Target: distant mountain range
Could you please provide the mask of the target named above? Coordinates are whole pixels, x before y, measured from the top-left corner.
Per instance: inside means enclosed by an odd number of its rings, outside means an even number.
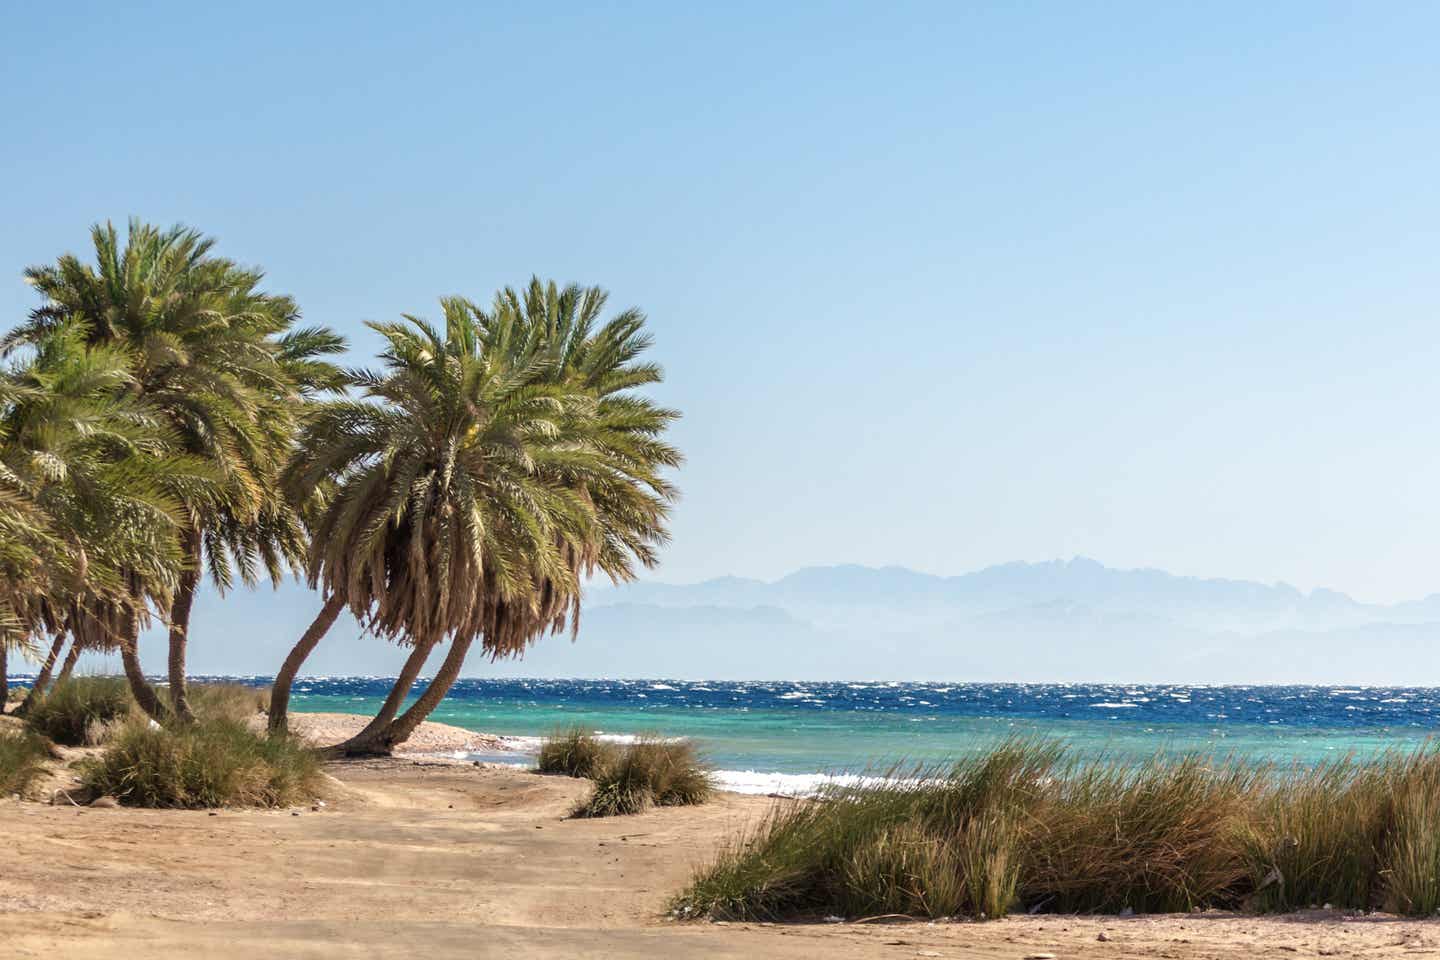
[[[592,591],[580,644],[602,659],[582,658],[600,671],[608,661],[616,676],[635,675],[632,652],[656,668],[643,675],[745,678],[768,677],[817,679],[1078,680],[1241,682],[1440,683],[1440,594],[1397,605],[1364,604],[1334,590],[1301,591],[1289,585],[1178,576],[1156,569],[1121,570],[1081,557],[1040,563],[1009,563],[950,578],[895,567],[833,566],[805,568],[772,582],[730,576],[687,585],[646,582]]]
[[[1013,562],[953,577],[934,576],[899,567],[831,566],[805,568],[772,582],[728,576],[689,585],[642,582],[592,593],[592,603],[641,603],[667,607],[718,606],[726,607],[769,606],[801,612],[814,622],[853,623],[854,616],[881,613],[888,622],[925,622],[1058,606],[1125,614],[1147,614],[1187,627],[1257,633],[1279,629],[1329,629],[1373,623],[1425,623],[1440,620],[1440,593],[1418,601],[1390,606],[1363,604],[1342,593],[1322,588],[1306,594],[1287,584],[1177,576],[1157,569],[1120,570],[1085,557],[1036,563]]]
[[[1183,682],[1234,683],[1252,682],[1440,685],[1440,595],[1391,606],[1364,604],[1333,590],[1300,591],[1288,585],[1176,576],[1159,570],[1119,570],[1085,558],[1062,561],[1003,564],[956,577],[933,576],[898,567],[808,567],[772,582],[729,576],[692,584],[638,583],[590,590],[575,643],[565,636],[545,637],[520,661],[489,662],[477,655],[467,667],[468,675],[720,679]],[[277,591],[237,592],[222,602],[209,591],[197,598],[191,664],[195,673],[271,673],[319,609],[316,596],[299,585],[288,584]],[[406,651],[362,635],[357,624],[345,614],[306,665],[310,674],[394,675]],[[151,671],[165,671],[164,641],[158,630],[142,642],[142,659]]]

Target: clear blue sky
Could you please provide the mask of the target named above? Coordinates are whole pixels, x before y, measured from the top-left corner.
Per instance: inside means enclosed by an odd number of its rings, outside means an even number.
[[[1440,591],[1440,272],[1440,57],[1440,8],[1432,4],[792,4],[436,5],[290,4],[6,4],[1,42],[0,318],[19,319],[34,302],[20,269],[84,245],[94,219],[183,221],[220,237],[222,252],[267,269],[271,288],[297,296],[307,317],[350,334],[358,359],[373,349],[359,322],[429,311],[442,293],[482,297],[532,274],[603,285],[650,314],[669,379],[662,396],[687,414],[676,438],[690,458],[661,578],[681,581],[728,573],[770,577],[810,563],[859,562],[953,574],[997,561],[1088,554],[1109,564],[1335,587],[1376,602]]]

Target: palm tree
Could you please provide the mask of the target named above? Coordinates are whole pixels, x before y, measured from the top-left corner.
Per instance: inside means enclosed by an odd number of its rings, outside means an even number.
[[[410,315],[402,323],[371,325],[387,341],[382,371],[355,374],[363,399],[329,404],[309,423],[285,476],[288,489],[319,491],[309,558],[309,579],[327,598],[321,614],[293,650],[272,693],[271,730],[283,731],[289,683],[340,608],[348,607],[375,635],[412,645],[414,649],[380,713],[363,734],[336,748],[344,752],[386,752],[407,737],[449,690],[476,638],[491,658],[518,655],[543,633],[578,627],[581,582],[597,570],[619,579],[631,577],[634,563],[652,564],[673,492],[657,473],[680,459],[658,436],[674,415],[625,392],[618,379],[587,384],[578,370],[599,370],[601,357],[580,362],[604,295],[567,288],[561,315],[574,318],[577,305],[586,319],[556,328],[506,306],[503,293],[493,315],[460,298],[443,299],[444,332]],[[447,657],[419,700],[403,716],[395,716],[434,646],[449,641]],[[633,313],[635,352],[647,347]],[[621,349],[612,362],[622,368],[634,359]],[[657,381],[659,372],[651,367],[636,383]]]
[[[204,502],[217,488],[213,472],[197,458],[177,453],[178,439],[167,423],[134,394],[135,375],[127,353],[112,345],[87,346],[88,332],[82,323],[59,324],[34,340],[34,350],[4,371],[0,397],[0,527],[16,536],[3,538],[9,549],[0,551],[0,602],[11,625],[6,638],[10,647],[44,632],[74,631],[77,645],[90,641],[120,648],[129,674],[143,685],[136,697],[152,694],[139,672],[132,634],[117,629],[146,619],[148,604],[168,604],[183,564],[176,535],[182,524],[183,504]]]
[[[185,667],[192,602],[204,568],[222,594],[238,580],[252,586],[263,572],[277,585],[287,567],[304,557],[304,531],[297,515],[277,493],[275,480],[312,393],[339,385],[340,372],[320,358],[343,350],[343,339],[322,328],[291,330],[299,314],[292,300],[259,291],[262,273],[211,254],[215,240],[179,226],[163,230],[132,220],[123,247],[112,225],[93,227],[94,267],[69,254],[49,266],[30,268],[25,276],[46,300],[24,325],[6,337],[6,346],[35,341],[60,326],[84,320],[91,344],[117,344],[131,358],[134,374],[130,389],[164,417],[185,452],[212,464],[220,481],[218,495],[185,500],[179,540],[185,562],[168,608],[170,707],[181,721],[192,719],[186,693]]]
[[[594,511],[599,540],[580,549],[568,544],[563,548],[577,581],[598,571],[617,583],[633,579],[636,561],[649,568],[657,561],[656,547],[669,539],[664,523],[676,494],[662,472],[680,466],[679,452],[661,439],[678,414],[633,391],[662,381],[660,366],[639,359],[651,344],[643,313],[632,307],[602,324],[600,318],[609,296],[601,287],[559,286],[532,278],[523,297],[510,287],[499,292],[488,315],[468,303],[464,305],[481,331],[482,350],[517,367],[540,364],[542,380],[571,397],[565,428],[572,442],[599,459],[604,468],[597,471],[570,471],[561,460],[551,464],[550,479],[575,491]],[[387,718],[386,708],[361,734],[339,746],[340,751],[369,752],[374,738],[386,746],[404,741],[443,698],[463,665],[465,648],[453,645],[436,678],[417,702],[387,728],[373,729]],[[407,692],[418,664],[408,663],[384,707],[394,710]],[[500,622],[524,623],[523,611],[502,608]],[[579,627],[579,594],[574,595],[570,617],[572,637]],[[503,655],[520,655],[527,643],[508,648]],[[540,579],[542,595],[558,588]]]

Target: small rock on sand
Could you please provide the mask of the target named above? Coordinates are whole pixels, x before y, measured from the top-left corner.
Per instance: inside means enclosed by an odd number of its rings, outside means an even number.
[[[115,797],[106,795],[98,798],[92,801],[89,806],[93,808],[116,808],[120,806],[119,802]]]

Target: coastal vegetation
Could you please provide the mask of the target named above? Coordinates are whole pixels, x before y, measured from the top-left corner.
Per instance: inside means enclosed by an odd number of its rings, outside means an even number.
[[[554,731],[541,745],[537,759],[537,770],[542,773],[563,775],[572,777],[594,779],[618,757],[619,745],[603,740],[578,725]]]
[[[595,788],[572,812],[572,817],[599,817],[638,814],[654,806],[678,806],[705,803],[714,791],[714,782],[691,741],[644,736],[624,745],[606,741],[579,726],[559,729],[542,743],[537,760],[537,771],[593,780]]]
[[[109,726],[129,715],[136,705],[125,680],[117,677],[78,677],[58,683],[37,701],[25,718],[28,726],[57,743],[70,746],[94,745],[102,741],[108,732]]]
[[[654,737],[642,737],[634,742],[627,744],[607,763],[602,764],[589,776],[594,782],[594,790],[571,813],[578,818],[638,814],[653,806],[679,806],[700,804],[709,799],[714,788],[709,772],[698,756],[692,743],[684,740],[664,740]]]
[[[46,760],[50,759],[50,748],[41,736],[29,730],[0,730],[0,794],[7,797],[12,794],[23,793],[32,781],[43,773]]]
[[[1158,912],[1218,908],[1270,912],[1320,906],[1430,916],[1440,907],[1440,845],[1435,828],[1440,807],[1440,750],[1430,748],[1369,763],[1348,760],[1296,768],[1192,757],[1153,760],[1139,765],[1072,760],[1053,742],[1015,742],[944,768],[897,769],[778,806],[762,823],[724,848],[672,904],[678,916],[752,920],[885,916],[998,918],[1012,912]]]
[[[201,808],[231,806],[279,807],[307,801],[315,796],[320,764],[314,752],[290,736],[260,736],[241,721],[226,718],[206,719],[167,729],[137,716],[116,733],[99,757],[82,765],[82,783],[91,796],[112,796],[122,804],[164,808]]]
[[[386,342],[381,369],[351,375],[363,398],[327,403],[308,419],[282,481],[293,497],[327,491],[312,512],[308,578],[325,599],[321,612],[282,666],[272,699],[271,730],[285,730],[289,685],[342,606],[363,620],[370,634],[407,645],[411,653],[373,723],[334,751],[343,754],[385,753],[408,737],[450,689],[477,638],[484,656],[516,656],[545,633],[578,632],[582,582],[599,573],[617,582],[634,578],[636,565],[654,565],[674,491],[663,472],[679,465],[679,453],[662,439],[676,415],[633,391],[661,380],[660,368],[640,358],[651,344],[642,315],[632,309],[603,324],[604,291],[531,283],[524,296],[503,290],[489,311],[461,298],[442,299],[443,330],[409,315],[400,323],[370,325]],[[448,640],[448,649],[428,686],[408,710],[399,710],[428,660]]]
[[[94,773],[95,784],[125,788],[130,801],[183,806],[219,796],[278,797],[291,776],[261,777],[243,758],[288,758],[287,712],[292,681],[338,617],[348,610],[368,635],[410,648],[409,658],[374,721],[352,740],[324,747],[330,755],[384,754],[403,743],[445,696],[475,648],[489,658],[517,656],[546,633],[578,632],[582,585],[593,575],[624,582],[657,560],[675,491],[666,476],[681,460],[663,436],[678,414],[651,401],[643,390],[661,381],[643,314],[631,308],[606,319],[604,290],[540,282],[500,291],[488,309],[459,296],[442,299],[440,327],[414,316],[370,326],[384,343],[377,370],[344,370],[334,362],[346,342],[324,326],[302,326],[294,299],[262,289],[263,273],[215,254],[215,241],[193,230],[132,221],[124,237],[109,223],[91,229],[92,261],[68,254],[25,273],[42,302],[0,341],[0,678],[17,651],[41,666],[17,712],[71,744],[134,709],[157,726],[126,726]],[[202,576],[221,592],[299,574],[317,591],[319,613],[281,665],[265,706],[274,747],[257,748],[227,724],[260,703],[253,692],[198,691],[186,679],[186,659],[205,634],[190,612]],[[74,665],[83,652],[119,653],[128,695],[122,708],[117,684],[76,681]],[[168,683],[155,686],[139,664],[140,634],[153,623],[166,630]],[[224,791],[199,784],[194,757],[220,747],[245,773],[218,777],[250,786]],[[438,656],[432,679],[408,709],[402,709],[423,671]],[[156,777],[181,777],[167,794]]]

